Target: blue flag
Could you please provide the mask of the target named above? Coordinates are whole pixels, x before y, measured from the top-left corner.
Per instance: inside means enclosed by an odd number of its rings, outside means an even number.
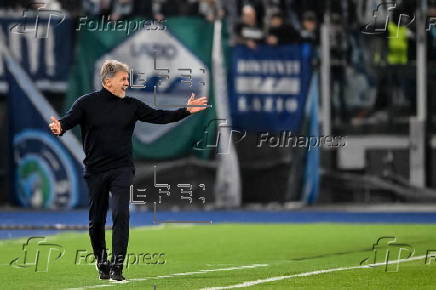
[[[56,113],[42,95],[38,92],[30,78],[25,72],[10,56],[6,55],[7,71],[6,75],[9,86],[8,103],[9,115],[10,152],[11,202],[23,207],[46,208],[70,208],[87,205],[87,191],[82,177],[83,169],[82,161],[85,156],[78,140],[69,132],[61,138],[52,134],[48,126],[50,116],[58,117]]]

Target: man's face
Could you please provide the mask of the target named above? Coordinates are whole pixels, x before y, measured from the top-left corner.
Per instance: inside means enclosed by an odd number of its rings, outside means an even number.
[[[271,18],[271,25],[269,26],[274,27],[279,27],[283,25],[283,19],[280,17],[279,17],[276,16]]]
[[[254,26],[256,23],[256,12],[254,9],[254,8],[249,7],[245,7],[243,10],[243,16],[242,14],[243,23],[247,25]]]
[[[106,86],[110,92],[119,97],[124,98],[129,85],[129,74],[123,71],[119,71],[111,78],[106,79]]]
[[[307,31],[311,32],[315,31],[316,27],[316,22],[311,20],[304,20],[303,22],[303,26]]]

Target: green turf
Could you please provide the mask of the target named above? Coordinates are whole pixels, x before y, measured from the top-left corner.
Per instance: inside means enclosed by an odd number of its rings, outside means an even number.
[[[207,287],[227,286],[250,281],[340,267],[359,266],[360,262],[366,258],[375,258],[371,247],[381,236],[393,236],[397,238],[397,243],[408,244],[414,248],[416,256],[427,254],[427,250],[436,249],[436,225],[377,225],[355,224],[236,224],[214,225],[173,225],[138,228],[130,231],[130,240],[128,252],[137,255],[149,253],[164,253],[165,257],[142,260],[140,264],[131,265],[123,272],[128,279],[143,279],[130,281],[125,284],[116,284],[98,280],[94,265],[75,265],[77,250],[91,250],[87,233],[70,232],[54,236],[47,236],[47,242],[62,245],[65,251],[62,258],[55,260],[56,250],[50,259],[47,272],[35,272],[35,265],[23,268],[12,267],[7,264],[15,258],[21,257],[17,264],[23,265],[23,254],[22,245],[26,238],[0,241],[0,273],[2,289],[59,289],[111,285],[115,289],[153,289],[155,284],[157,289],[199,289]],[[419,289],[434,289],[436,280],[436,262],[426,265],[422,259],[399,264],[398,272],[391,266],[386,273],[384,266],[333,272],[258,284],[248,289]],[[259,267],[224,271],[200,271],[244,266],[262,263]],[[159,276],[197,271],[201,272],[176,276],[155,278]],[[36,252],[34,247],[28,255],[34,257]],[[110,231],[106,237],[110,246]],[[383,246],[377,253],[385,253]],[[383,262],[382,258],[375,262]]]

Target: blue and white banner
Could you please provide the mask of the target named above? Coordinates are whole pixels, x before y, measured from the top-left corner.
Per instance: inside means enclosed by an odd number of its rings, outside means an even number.
[[[65,91],[68,77],[71,65],[73,49],[72,45],[73,21],[62,12],[47,10],[34,11],[33,15],[28,11],[22,13],[8,13],[4,11],[0,11],[0,39],[9,50],[14,59],[21,65],[36,85],[37,88],[54,92],[61,92]],[[8,88],[8,84],[5,78],[5,56],[0,51],[0,92],[7,92]]]
[[[304,111],[311,75],[312,48],[309,44],[289,45],[277,46],[259,45],[255,50],[242,45],[235,46],[232,53],[232,59],[229,88],[230,92],[230,102],[232,118],[232,124],[234,128],[242,129],[252,132],[266,131],[271,132],[279,132],[283,130],[295,132],[299,131]]]
[[[8,104],[9,130],[11,202],[20,206],[36,208],[70,208],[87,205],[87,189],[82,176],[84,153],[78,140],[69,132],[60,138],[52,134],[48,126],[48,121],[51,116],[58,118],[57,114],[43,96],[39,93],[26,73],[12,58],[5,48],[0,46],[4,53],[6,66],[6,79],[9,85]]]

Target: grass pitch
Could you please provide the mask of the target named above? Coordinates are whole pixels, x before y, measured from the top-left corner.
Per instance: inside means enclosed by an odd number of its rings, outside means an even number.
[[[436,256],[436,225],[404,225],[344,224],[319,223],[315,224],[231,224],[209,225],[164,225],[135,228],[130,231],[129,258],[124,271],[128,283],[117,283],[98,280],[93,260],[88,234],[83,232],[69,232],[46,237],[45,241],[34,239],[23,249],[23,245],[29,238],[0,241],[0,273],[2,289],[67,289],[71,288],[156,289],[221,289],[225,287],[236,286],[251,289],[434,289],[436,281],[436,260],[431,256]],[[413,251],[412,260],[399,263],[394,262],[399,258],[408,258]],[[107,231],[108,248],[111,244],[111,232]],[[362,268],[361,263],[365,260],[362,265],[379,263],[375,266]],[[388,252],[390,264],[384,263]],[[379,239],[378,246],[372,247]],[[37,256],[42,260],[35,262]]]

